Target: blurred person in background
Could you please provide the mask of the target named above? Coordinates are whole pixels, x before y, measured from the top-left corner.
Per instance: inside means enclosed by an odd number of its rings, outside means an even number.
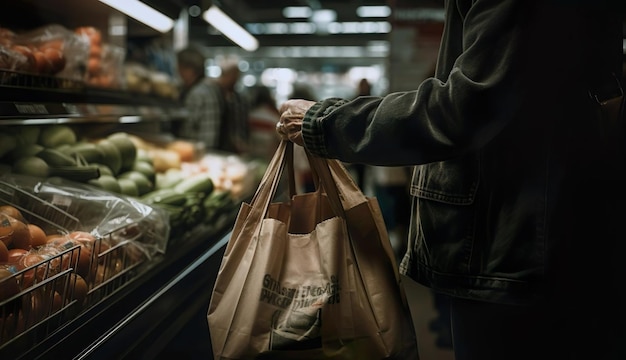
[[[206,77],[206,57],[199,47],[191,46],[177,52],[177,65],[178,73],[181,83],[179,98],[188,113],[188,117],[171,131],[178,137],[201,142],[208,148],[217,148],[219,142],[220,128],[219,119],[220,99],[211,80]]]
[[[221,121],[221,134],[218,149],[238,154],[245,154],[249,152],[249,139],[250,133],[248,121],[249,113],[249,104],[246,97],[236,89],[241,73],[239,66],[239,62],[237,58],[227,58],[221,62],[220,66],[221,72],[220,76],[216,79],[220,95],[221,103],[220,113]]]
[[[201,142],[206,149],[220,150],[240,154],[246,152],[249,131],[248,126],[248,105],[244,98],[235,90],[235,86],[239,79],[240,73],[236,63],[232,61],[225,62],[221,67],[221,74],[216,80],[206,77],[206,58],[200,47],[191,46],[177,52],[177,67],[181,83],[180,100],[188,112],[188,117],[180,123],[178,127],[171,131],[180,138]]]
[[[415,84],[415,90],[391,93],[381,97],[361,97],[351,100],[331,98],[315,102],[295,99],[283,103],[277,133],[318,156],[381,166],[415,166],[411,186],[413,212],[406,253],[400,265],[400,272],[437,292],[449,295],[454,354],[455,360],[626,360],[626,296],[623,281],[626,276],[626,171],[625,130],[622,116],[623,92],[617,80],[622,76],[623,50],[623,26],[626,4],[623,0],[446,0],[444,29],[435,76]]]

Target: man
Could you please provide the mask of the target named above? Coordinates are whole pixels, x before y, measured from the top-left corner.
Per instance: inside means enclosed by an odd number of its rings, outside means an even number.
[[[217,148],[219,141],[220,100],[216,92],[209,79],[206,78],[205,71],[206,71],[205,56],[199,48],[193,46],[183,49],[177,53],[177,63],[179,76],[182,83],[180,95],[180,100],[184,105],[188,113],[188,117],[180,123],[178,129],[175,133],[179,137],[203,142],[207,148]]]
[[[619,113],[622,100],[619,82],[623,58],[622,41],[623,1],[595,0],[449,0],[445,2],[446,20],[435,76],[416,85],[416,90],[389,94],[379,98],[327,99],[317,102],[293,99],[282,105],[278,132],[318,156],[385,166],[416,165],[411,186],[414,213],[407,251],[400,271],[437,292],[449,295],[455,360],[626,359],[625,305],[623,283],[626,272],[626,185],[624,125]]]
[[[240,74],[235,62],[226,62],[221,69],[221,75],[216,79],[207,78],[205,74],[206,68],[206,59],[202,51],[195,47],[188,47],[177,53],[178,70],[182,83],[180,98],[187,110],[189,115],[180,125],[176,135],[182,138],[200,141],[206,148],[236,153],[241,153],[245,152],[249,132],[247,122],[248,107],[242,96],[234,90]]]
[[[226,59],[220,64],[221,74],[216,81],[222,102],[221,113],[221,117],[222,125],[221,130],[222,134],[218,148],[227,151],[240,154],[248,152],[249,140],[250,133],[248,121],[249,113],[249,103],[245,97],[235,88],[241,76],[238,59],[233,59]]]

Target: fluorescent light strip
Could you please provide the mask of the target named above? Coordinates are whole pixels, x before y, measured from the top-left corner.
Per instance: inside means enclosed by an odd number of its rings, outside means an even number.
[[[103,3],[149,26],[162,33],[166,33],[172,29],[174,25],[174,20],[142,2],[135,0],[98,0]]]
[[[297,23],[249,23],[245,25],[251,33],[258,35],[271,35],[294,34],[311,34],[318,30],[324,30],[331,34],[382,34],[391,32],[391,24],[386,21],[365,21],[361,22],[332,22],[328,24],[317,24],[301,22]]]
[[[213,5],[203,14],[203,18],[225,36],[247,51],[255,51],[259,45],[257,39],[254,37],[217,7]]]
[[[360,17],[387,17],[391,15],[391,10],[389,6],[359,6],[356,10],[357,15]]]
[[[311,8],[306,6],[297,6],[293,7],[285,7],[282,12],[284,17],[289,18],[309,18],[312,14],[313,12]]]

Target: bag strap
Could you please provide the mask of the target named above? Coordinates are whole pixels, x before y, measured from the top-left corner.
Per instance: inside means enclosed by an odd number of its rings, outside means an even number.
[[[324,191],[327,195],[331,206],[335,214],[345,218],[345,210],[366,201],[366,197],[358,187],[347,170],[338,160],[320,158],[305,150],[306,155],[312,170],[318,179],[319,186],[318,191]],[[275,154],[270,162],[250,203],[251,208],[248,219],[259,224],[265,216],[278,187],[285,165],[287,165],[290,197],[291,199],[296,193],[295,178],[294,174],[293,143],[288,140],[281,140]]]
[[[307,155],[313,171],[317,176],[320,189],[326,192],[332,207],[336,214],[341,216],[348,209],[368,201],[365,195],[354,181],[350,173],[340,161],[335,159],[326,159],[315,156],[307,151]]]
[[[288,141],[284,140],[279,143],[278,147],[265,172],[254,195],[249,204],[251,208],[246,221],[252,221],[259,224],[261,223],[261,219],[265,217],[268,208],[276,192],[285,163],[285,157],[287,150]]]
[[[324,159],[311,154],[307,150],[307,157],[309,160],[310,166],[318,178],[317,184],[319,185],[318,191],[323,190],[327,195],[330,205],[336,215],[345,219],[346,217],[344,206],[341,200],[337,184],[337,180],[341,181],[344,180],[342,177],[334,178],[328,163],[331,160]]]

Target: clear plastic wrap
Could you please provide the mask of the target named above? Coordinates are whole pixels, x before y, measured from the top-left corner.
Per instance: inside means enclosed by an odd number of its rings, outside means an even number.
[[[30,65],[25,65],[20,68],[15,69],[43,75],[53,75],[64,78],[78,80],[82,80],[85,75],[88,54],[89,44],[85,39],[71,30],[57,24],[50,24],[16,35],[12,37],[9,46],[12,51],[18,51],[28,58]]]
[[[44,220],[47,226],[57,226],[56,232],[68,234],[77,231],[86,232],[98,238],[108,238],[115,243],[130,240],[137,243],[148,258],[158,253],[165,253],[170,230],[168,214],[161,209],[153,208],[134,199],[102,190],[90,185],[74,182],[59,178],[50,178],[46,180],[12,174],[0,176],[0,203],[8,203],[27,211],[31,217],[38,217]],[[48,233],[54,229],[43,229]]]
[[[169,235],[169,219],[167,213],[125,197],[111,194],[90,186],[58,178],[44,180],[22,175],[2,175],[0,179],[0,245],[4,245],[4,258],[0,259],[0,346],[12,341],[24,333],[46,329],[50,331],[113,294],[131,280],[141,274],[140,266],[157,254],[164,252]],[[43,231],[38,237],[44,239],[34,244],[35,232],[30,232],[30,244],[22,241],[25,235],[23,226],[37,225]]]

